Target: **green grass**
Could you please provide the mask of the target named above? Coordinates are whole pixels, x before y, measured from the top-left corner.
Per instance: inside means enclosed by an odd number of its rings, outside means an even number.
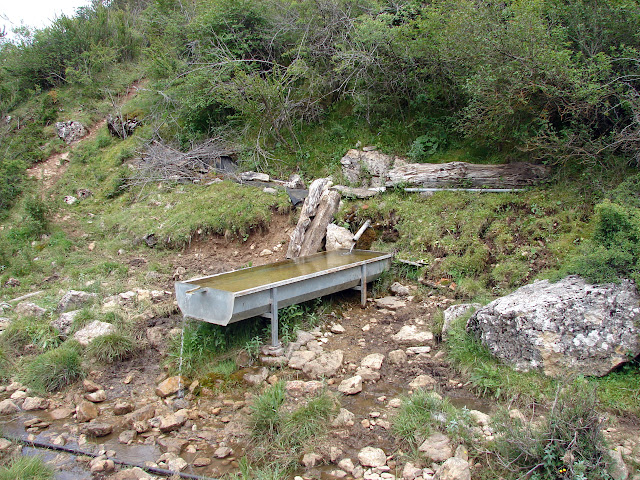
[[[471,298],[486,294],[497,295],[506,293],[537,278],[549,275],[561,266],[565,259],[577,250],[582,240],[590,235],[592,228],[588,222],[592,214],[591,207],[565,183],[515,194],[482,194],[462,192],[439,192],[428,198],[399,191],[364,201],[346,203],[339,216],[346,218],[351,212],[357,212],[355,223],[359,224],[368,218],[382,225],[392,226],[399,234],[396,242],[375,241],[373,249],[398,251],[399,258],[426,262],[427,280],[436,281],[443,277],[452,279],[457,284],[456,293],[459,297]]]
[[[250,451],[247,458],[247,468],[264,475],[269,471],[278,473],[274,477],[264,478],[285,478],[297,464],[301,453],[311,445],[315,444],[327,431],[329,418],[338,410],[336,400],[324,392],[310,399],[303,405],[293,410],[284,407],[286,396],[283,381],[268,388],[254,400],[251,406],[250,425],[252,438]]]
[[[408,444],[411,448],[416,449],[429,436],[438,431],[449,435],[456,442],[469,443],[472,437],[470,429],[471,423],[467,409],[458,409],[451,404],[448,399],[440,396],[432,391],[418,390],[411,395],[403,398],[402,404],[398,412],[393,418],[392,424],[395,435]]]
[[[29,345],[33,345],[40,351],[45,351],[57,347],[61,342],[58,332],[49,324],[50,320],[46,318],[39,319],[31,317],[21,317],[12,321],[4,331],[0,335],[0,342],[5,348],[13,350],[21,350]]]
[[[41,457],[35,456],[19,456],[12,459],[7,466],[0,467],[0,480],[51,480],[55,477],[54,469],[45,463]]]
[[[99,362],[106,363],[111,363],[128,359],[134,355],[138,347],[134,338],[127,334],[115,333],[103,335],[96,338],[87,346],[86,351],[87,356]]]
[[[55,391],[73,383],[84,375],[81,363],[80,345],[74,342],[66,342],[66,343],[54,349],[26,361],[18,376],[20,381],[34,390],[41,393]]]

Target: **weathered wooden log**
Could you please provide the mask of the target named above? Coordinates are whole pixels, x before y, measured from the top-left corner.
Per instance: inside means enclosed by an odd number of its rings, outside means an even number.
[[[425,187],[452,187],[457,186],[472,187],[519,188],[538,184],[549,177],[550,169],[544,166],[527,163],[515,163],[500,165],[493,165],[471,164],[464,162],[451,162],[443,164],[408,164],[399,166],[392,169],[387,173],[387,186],[393,186],[402,184],[411,185],[417,185]]]
[[[311,224],[312,219],[316,214],[323,192],[331,186],[331,181],[327,178],[313,180],[309,188],[309,193],[303,204],[301,211],[299,220],[295,229],[291,236],[286,258],[294,258],[300,256],[300,252],[304,237],[307,230]]]
[[[322,195],[317,210],[317,212],[305,234],[300,250],[299,256],[307,256],[318,252],[326,235],[327,229],[338,209],[341,196],[339,192],[331,190],[326,190]]]

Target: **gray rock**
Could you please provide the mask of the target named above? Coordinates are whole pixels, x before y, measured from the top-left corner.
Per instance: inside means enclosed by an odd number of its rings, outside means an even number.
[[[357,375],[356,376],[343,380],[338,387],[338,391],[346,395],[353,395],[361,392],[362,390],[363,380],[361,376]]]
[[[15,308],[15,313],[19,316],[30,316],[38,318],[42,318],[46,313],[46,309],[42,308],[35,304],[30,302],[20,302]]]
[[[166,433],[179,429],[185,424],[187,419],[186,415],[182,415],[177,412],[174,414],[172,413],[168,415],[160,417],[160,423],[159,428],[161,432]]]
[[[324,386],[322,382],[318,381],[310,381],[294,380],[292,381],[287,381],[285,385],[285,389],[288,395],[294,398],[301,398],[305,396],[311,396],[315,395],[323,390]]]
[[[385,297],[373,300],[378,308],[380,308],[393,311],[397,310],[406,306],[406,300],[395,296],[388,296],[390,297]]]
[[[353,473],[355,466],[351,458],[344,458],[337,463],[338,467],[348,473]]]
[[[326,241],[326,250],[331,251],[343,249],[350,249],[354,244],[353,238],[354,234],[347,229],[334,224],[330,224],[327,226]]]
[[[609,450],[609,454],[611,462],[609,466],[609,472],[613,480],[626,480],[629,476],[629,470],[624,461],[623,460],[621,452],[617,449],[612,449],[614,450]]]
[[[441,433],[435,433],[430,436],[420,445],[418,450],[425,453],[427,458],[435,462],[442,462],[453,456],[453,452],[450,440],[447,436]]]
[[[323,353],[313,360],[307,363],[303,367],[302,371],[311,378],[331,377],[335,375],[342,365],[344,355],[341,350],[334,350],[336,351]]]
[[[240,175],[241,180],[244,181],[254,181],[269,182],[270,178],[268,174],[256,172],[248,171],[250,172],[242,172]]]
[[[387,173],[394,163],[395,158],[388,156],[377,151],[361,151],[354,149],[350,149],[341,160],[342,170],[346,178],[353,184],[366,187],[371,186],[384,186],[386,179]]]
[[[81,308],[82,307],[93,301],[97,298],[97,294],[82,291],[70,290],[64,294],[57,307],[57,312],[64,312],[69,310]]]
[[[410,290],[408,286],[403,285],[398,282],[394,282],[390,287],[390,291],[396,295],[399,296],[407,296],[410,294]]]
[[[135,468],[125,469],[120,471],[108,477],[108,480],[153,480],[159,478],[149,474],[142,469],[138,467],[133,467]]]
[[[85,346],[92,342],[97,337],[110,334],[115,333],[115,326],[112,324],[95,320],[74,334],[74,339],[76,340],[81,344]]]
[[[469,463],[457,457],[451,457],[443,463],[441,467],[436,472],[434,476],[434,480],[471,480],[471,475]]]
[[[77,317],[81,310],[75,310],[70,312],[62,313],[55,321],[51,322],[51,326],[57,329],[62,336],[66,338],[70,334],[75,318]]]
[[[422,468],[419,468],[411,462],[407,462],[403,469],[402,476],[403,480],[413,480],[417,477],[422,476]]]
[[[164,437],[159,439],[158,439],[157,443],[167,451],[171,453],[180,454],[183,449],[190,441],[184,439],[171,437]]]
[[[119,443],[124,444],[130,444],[135,439],[136,435],[137,434],[135,430],[124,430],[119,434],[118,439]]]
[[[220,459],[225,458],[233,454],[233,450],[229,447],[225,446],[221,446],[214,452],[214,456],[215,456]]]
[[[640,354],[640,298],[634,282],[624,281],[619,284],[591,285],[578,276],[570,276],[554,284],[544,280],[520,288],[511,294],[496,300],[477,311],[468,321],[467,330],[477,336],[495,356],[521,370],[541,369],[546,375],[556,377],[566,376],[568,372],[591,376],[602,376]]]
[[[363,381],[370,382],[374,382],[378,381],[381,377],[380,371],[361,367],[356,370],[356,375],[361,377]]]
[[[74,142],[79,140],[88,134],[87,130],[82,123],[75,121],[68,121],[64,122],[57,122],[55,125],[56,131],[58,136],[67,144]]]
[[[381,467],[386,465],[386,454],[381,448],[377,448],[368,446],[360,450],[358,454],[358,459],[360,463],[363,467]]]
[[[392,336],[392,339],[396,342],[404,345],[421,346],[433,342],[434,338],[433,333],[429,331],[419,329],[416,325],[404,325],[399,332]]]
[[[446,339],[449,330],[453,321],[458,318],[466,314],[472,310],[477,310],[483,307],[478,303],[473,303],[471,304],[463,304],[453,305],[444,310],[443,314],[442,337]]]

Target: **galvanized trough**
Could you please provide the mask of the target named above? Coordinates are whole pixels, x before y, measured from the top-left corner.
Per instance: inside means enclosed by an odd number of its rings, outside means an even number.
[[[317,254],[200,278],[175,283],[177,302],[184,316],[224,326],[237,321],[256,316],[264,316],[271,319],[272,346],[278,346],[278,308],[284,307],[354,287],[361,290],[362,306],[366,304],[366,284],[377,278],[391,263],[392,254],[362,250],[340,250]]]

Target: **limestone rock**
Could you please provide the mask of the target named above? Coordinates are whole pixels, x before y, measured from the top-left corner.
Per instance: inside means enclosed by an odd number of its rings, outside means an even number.
[[[303,367],[302,371],[311,378],[331,377],[335,375],[342,365],[344,355],[341,350],[334,350],[336,351],[323,353],[313,360],[307,363]]]
[[[0,402],[0,415],[9,415],[14,414],[20,411],[20,409],[11,399],[7,399]]]
[[[198,468],[203,467],[209,466],[212,462],[213,461],[209,458],[205,457],[196,457],[193,462],[193,466]]]
[[[395,365],[401,365],[407,362],[407,356],[404,350],[395,350],[390,352],[389,351],[388,358],[389,362]]]
[[[43,410],[47,409],[49,405],[49,400],[39,397],[26,397],[22,405],[22,409],[26,411]]]
[[[623,460],[621,452],[617,449],[612,449],[614,450],[609,450],[609,454],[611,461],[609,468],[609,472],[613,480],[626,480],[629,476],[629,471]]]
[[[70,334],[73,323],[76,317],[77,317],[81,310],[75,310],[68,312],[62,313],[58,318],[51,323],[51,326],[57,329],[61,335],[66,338]]]
[[[285,389],[288,395],[294,398],[301,398],[307,396],[312,396],[322,391],[324,387],[321,381],[310,381],[294,380],[292,381],[287,381],[285,385]]]
[[[134,406],[131,402],[123,400],[117,400],[113,408],[113,414],[119,416],[124,415],[129,413],[133,411],[134,407]]]
[[[453,456],[453,452],[450,440],[447,436],[441,433],[435,433],[430,436],[420,445],[418,450],[425,453],[426,456],[431,460],[435,462],[442,462]]]
[[[403,480],[413,480],[417,477],[422,476],[422,469],[417,467],[417,466],[410,462],[407,462],[403,469],[402,476]]]
[[[488,426],[490,422],[491,418],[490,416],[484,413],[477,410],[470,410],[469,415],[472,421],[473,421],[480,426]]]
[[[136,435],[136,431],[134,430],[124,430],[119,434],[118,439],[119,443],[124,444],[130,444],[135,439]]]
[[[404,325],[396,334],[392,336],[392,339],[398,343],[405,345],[419,346],[434,342],[434,337],[432,332],[419,329],[416,325]]]
[[[294,352],[289,360],[288,364],[289,368],[300,370],[302,370],[305,365],[316,357],[316,353],[312,351],[308,350],[299,350]]]
[[[381,377],[380,371],[369,368],[360,367],[356,371],[356,375],[361,377],[363,381],[370,382],[374,382],[378,381]]]
[[[72,309],[76,309],[80,308],[93,301],[98,295],[94,293],[90,293],[82,291],[71,290],[66,292],[58,304],[57,309],[58,312],[64,312]]]
[[[417,389],[432,388],[437,384],[437,381],[432,377],[428,375],[419,375],[413,380],[409,383],[409,387],[413,389]]]
[[[442,337],[446,338],[452,322],[456,319],[466,314],[472,310],[477,310],[483,306],[478,303],[473,303],[471,304],[463,304],[453,305],[444,310],[443,314]]]
[[[326,250],[329,251],[344,249],[348,250],[354,245],[353,236],[355,235],[346,228],[334,224],[330,224],[327,226],[326,239]]]
[[[243,376],[243,380],[250,385],[254,385],[253,386],[262,384],[266,380],[269,375],[269,369],[265,367],[261,367],[254,373],[247,373]]]
[[[355,423],[355,415],[347,409],[341,408],[339,413],[333,421],[331,425],[334,427],[353,426]]]
[[[338,462],[338,467],[343,470],[350,474],[354,472],[355,466],[351,458],[344,458]]]
[[[79,140],[88,134],[88,131],[82,123],[75,121],[68,121],[64,122],[57,122],[55,126],[57,134],[66,144],[69,144],[78,140]]]
[[[554,284],[544,280],[520,288],[511,294],[496,300],[477,311],[468,321],[466,329],[476,335],[495,356],[521,370],[541,369],[548,376],[566,376],[569,371],[588,376],[602,376],[640,354],[640,296],[633,281],[624,281],[619,284],[590,285],[578,276],[570,276]]]
[[[249,171],[247,172],[242,172],[240,175],[240,179],[243,181],[255,181],[268,182],[270,181],[270,177],[268,174],[256,172]]]
[[[122,470],[108,477],[107,480],[153,480],[159,477],[150,475],[139,467],[136,467],[128,469]]]
[[[302,465],[304,465],[306,469],[307,468],[312,468],[322,462],[323,458],[322,456],[316,453],[308,453],[303,456],[302,461]]]
[[[183,449],[189,442],[188,440],[168,436],[158,439],[157,443],[167,451],[171,453],[180,454]]]
[[[343,380],[338,387],[338,391],[346,395],[353,395],[362,392],[362,386],[363,380],[361,376],[357,375],[356,376]]]
[[[379,353],[375,353],[365,356],[361,361],[361,367],[365,368],[369,368],[373,370],[379,370],[382,366],[385,356]]]
[[[445,461],[442,465],[436,472],[434,476],[434,480],[471,480],[471,475],[469,463],[457,457],[451,457]]]
[[[373,300],[378,308],[394,311],[406,306],[406,300],[400,298],[395,296],[388,296],[390,297],[385,297]]]
[[[94,419],[98,417],[100,413],[100,409],[94,403],[84,400],[77,405],[76,410],[76,418],[78,422],[82,423],[87,422]]]
[[[227,457],[233,454],[233,450],[229,447],[225,446],[221,446],[214,452],[214,456],[215,456],[220,459],[226,458]]]
[[[377,448],[368,446],[360,450],[358,454],[358,459],[360,463],[363,467],[381,467],[386,465],[386,454],[381,448]]]
[[[345,333],[346,329],[340,324],[336,324],[338,323],[331,325],[330,331],[335,334],[340,334]]]
[[[75,411],[75,409],[64,407],[53,409],[49,414],[52,420],[61,420],[67,418],[69,418]]]
[[[163,381],[156,387],[155,392],[159,397],[164,398],[174,394],[178,392],[180,388],[184,388],[186,384],[184,379],[179,376],[174,376],[168,378]]]
[[[110,334],[115,333],[115,326],[112,324],[95,320],[74,334],[74,339],[84,346],[88,345],[92,341],[97,337]]]

